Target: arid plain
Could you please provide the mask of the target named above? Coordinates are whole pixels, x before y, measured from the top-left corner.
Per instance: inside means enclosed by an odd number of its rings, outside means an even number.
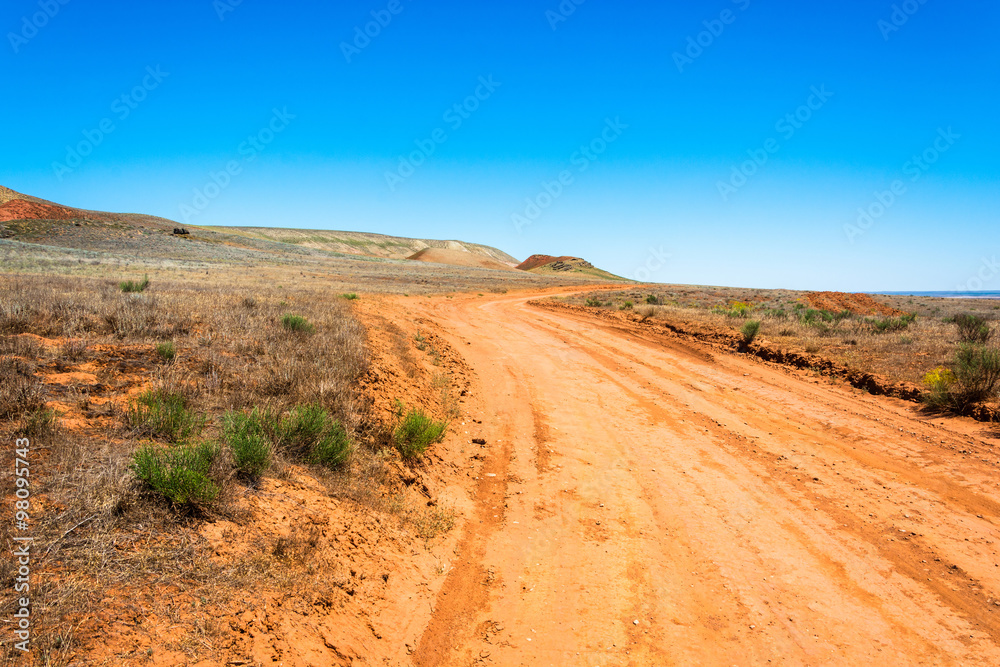
[[[159,219],[77,211],[5,190],[0,248],[0,438],[30,437],[34,659],[38,665],[391,665],[1000,664],[999,451],[995,392],[974,404],[926,405],[926,377],[950,367],[963,343],[954,317],[965,314],[996,328],[996,302],[635,284],[558,257],[570,270],[517,271],[515,259],[484,246],[327,232],[191,228],[181,236]],[[13,447],[4,450],[4,513],[13,514],[16,488]],[[7,584],[2,602],[8,616],[19,604]],[[11,585],[17,570],[8,558],[1,575]],[[23,665],[5,639],[4,661]],[[6,544],[17,535],[3,522]]]

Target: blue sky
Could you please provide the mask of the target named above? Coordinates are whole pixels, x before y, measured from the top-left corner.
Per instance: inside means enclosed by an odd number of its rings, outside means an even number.
[[[1000,134],[995,121],[1000,93],[1000,4],[992,0],[808,3],[785,0],[725,0],[669,3],[554,0],[465,2],[418,0],[265,3],[258,0],[207,0],[160,3],[11,0],[0,9],[0,59],[5,85],[0,183],[27,193],[79,207],[149,213],[197,224],[275,226],[370,231],[406,236],[461,239],[494,245],[522,259],[533,253],[578,255],[619,274],[662,282],[842,290],[1000,288],[1000,273],[981,270],[1000,250],[997,213],[1000,209]]]

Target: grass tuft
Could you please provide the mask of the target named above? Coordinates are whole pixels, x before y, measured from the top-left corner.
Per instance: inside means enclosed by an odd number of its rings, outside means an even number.
[[[340,467],[347,462],[352,451],[352,446],[347,432],[339,422],[333,421],[327,430],[319,440],[315,442],[307,459],[311,463],[320,464],[332,469]]]
[[[56,433],[58,424],[57,420],[58,414],[55,410],[44,408],[38,408],[26,414],[17,432],[25,437],[32,438],[36,438]]]
[[[880,334],[903,331],[909,328],[909,326],[915,322],[916,318],[916,314],[907,314],[899,317],[879,318],[868,318],[863,323],[870,329],[872,333]]]
[[[228,412],[223,419],[223,439],[231,450],[234,463],[239,473],[253,480],[259,479],[270,467],[273,459],[273,448],[271,434],[273,432],[275,419],[270,412],[256,407],[251,413],[247,414],[239,412]]]
[[[132,401],[127,410],[127,421],[138,435],[160,438],[169,442],[180,442],[197,436],[204,429],[205,417],[196,415],[188,410],[185,397],[179,393],[162,388],[148,390]]]
[[[756,338],[760,331],[761,323],[759,320],[749,320],[742,326],[740,331],[743,336],[743,342],[747,345],[751,344]]]
[[[323,407],[313,404],[296,406],[278,425],[278,440],[282,449],[297,458],[335,468],[348,461],[352,447],[344,427]]]
[[[31,365],[19,359],[10,357],[0,357],[0,419],[6,419],[15,417],[43,408],[41,381],[35,376]]]
[[[411,409],[404,412],[405,408],[400,403],[397,407],[397,425],[393,434],[393,439],[396,447],[404,459],[419,458],[431,444],[442,440],[447,429],[447,422],[437,422],[418,409]]]
[[[173,342],[166,342],[157,344],[155,349],[158,355],[162,360],[167,361],[173,360],[176,355],[175,347]]]
[[[285,314],[281,320],[282,326],[287,330],[299,333],[314,333],[315,328],[304,316],[290,314]]]
[[[131,468],[136,477],[176,506],[185,506],[195,509],[200,509],[212,503],[219,496],[220,488],[210,477],[210,472],[220,451],[218,444],[203,442],[198,444],[176,446],[165,448],[154,445],[145,445],[134,454]]]
[[[119,285],[121,292],[126,293],[140,293],[145,291],[151,283],[147,275],[140,281],[129,280],[120,282]]]

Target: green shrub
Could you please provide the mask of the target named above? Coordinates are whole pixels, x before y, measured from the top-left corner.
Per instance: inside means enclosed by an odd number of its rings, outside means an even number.
[[[346,430],[335,420],[324,435],[313,445],[312,450],[307,458],[309,462],[323,465],[330,468],[336,468],[346,463],[350,456],[352,449],[351,443]]]
[[[954,373],[950,370],[944,367],[940,367],[926,374],[923,380],[929,391],[923,398],[925,403],[936,409],[945,409],[951,407],[952,402],[951,397],[951,392],[956,380]]]
[[[879,318],[868,318],[863,322],[874,334],[881,334],[906,330],[916,319],[916,314],[907,314],[899,317]]]
[[[423,454],[431,443],[442,441],[448,425],[447,422],[437,422],[418,409],[411,409],[404,414],[401,404],[397,410],[397,424],[393,436],[396,447],[402,456],[407,459],[416,458]]]
[[[1000,386],[1000,349],[978,345],[962,344],[956,355],[954,365],[954,373],[961,398],[969,404],[981,402],[995,397]]]
[[[960,342],[974,344],[987,344],[992,337],[994,332],[986,320],[978,316],[966,314],[961,314],[954,317],[953,321],[958,328]]]
[[[360,297],[355,293],[346,293],[341,295],[343,299],[350,300],[356,300]]]
[[[744,343],[748,345],[753,342],[759,333],[761,326],[761,322],[757,320],[748,320],[742,327],[740,331],[743,336]]]
[[[209,475],[220,450],[217,444],[204,442],[192,445],[181,445],[165,448],[152,445],[143,446],[134,454],[131,469],[136,477],[174,504],[197,508],[210,504],[218,497],[220,489]]]
[[[269,412],[256,407],[251,413],[231,412],[226,414],[223,419],[223,438],[230,448],[236,468],[242,474],[252,479],[258,479],[270,468],[273,455],[272,435],[274,430],[274,416]]]
[[[727,316],[733,318],[746,319],[750,315],[754,308],[753,304],[745,302],[733,301],[727,306],[716,306],[713,311]]]
[[[825,327],[827,330],[831,324],[835,326],[839,324],[843,321],[852,317],[853,313],[849,310],[840,311],[835,313],[827,310],[806,308],[801,304],[797,304],[796,309],[796,316],[802,324],[812,326],[823,329]]]
[[[281,320],[282,326],[286,329],[290,331],[305,333],[313,333],[315,329],[305,318],[299,315],[285,314]]]
[[[602,307],[604,303],[597,299],[592,297],[588,297],[585,302],[586,306],[591,307]]]
[[[281,419],[278,430],[278,438],[282,448],[290,453],[300,457],[305,457],[311,449],[312,445],[320,439],[328,423],[329,415],[322,407],[315,405],[303,405],[294,407],[287,417]]]
[[[129,280],[120,282],[119,284],[120,290],[124,293],[139,293],[143,292],[148,288],[150,281],[147,274],[141,281],[135,281]]]
[[[953,362],[951,370],[941,368],[926,375],[924,381],[930,391],[924,398],[929,405],[936,408],[962,411],[971,406],[996,397],[1000,388],[1000,349],[966,343],[960,345]]]
[[[153,389],[145,392],[132,401],[128,407],[126,415],[129,423],[138,435],[142,435],[161,438],[170,442],[177,442],[189,439],[198,435],[204,427],[205,418],[194,414],[187,409],[184,395],[164,389]]]
[[[156,344],[156,351],[160,358],[166,361],[172,360],[176,354],[174,343],[169,341],[167,342]]]
[[[57,420],[58,414],[55,410],[44,408],[38,408],[27,413],[17,431],[19,435],[30,438],[34,438],[46,435],[50,435],[57,430]]]
[[[278,440],[282,449],[297,457],[313,463],[321,463],[330,467],[337,467],[348,460],[351,450],[351,444],[346,432],[340,423],[330,415],[328,411],[320,406],[311,404],[296,406],[289,415],[281,420],[278,427]]]
[[[633,308],[635,303],[631,302],[633,301],[627,300],[620,306],[620,310],[629,310]]]
[[[645,300],[646,304],[651,305],[660,305],[660,298],[655,295],[648,295]]]

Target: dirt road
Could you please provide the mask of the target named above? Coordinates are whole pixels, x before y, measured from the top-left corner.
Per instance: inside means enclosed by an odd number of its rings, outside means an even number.
[[[475,485],[476,514],[467,526],[413,660],[417,665],[659,665],[1000,664],[1000,573],[996,526],[1000,518],[1000,441],[988,425],[923,418],[912,404],[878,398],[805,374],[797,374],[674,339],[654,339],[588,318],[546,311],[527,305],[528,296],[425,301],[423,315],[439,324],[479,376],[478,399],[488,443]]]

